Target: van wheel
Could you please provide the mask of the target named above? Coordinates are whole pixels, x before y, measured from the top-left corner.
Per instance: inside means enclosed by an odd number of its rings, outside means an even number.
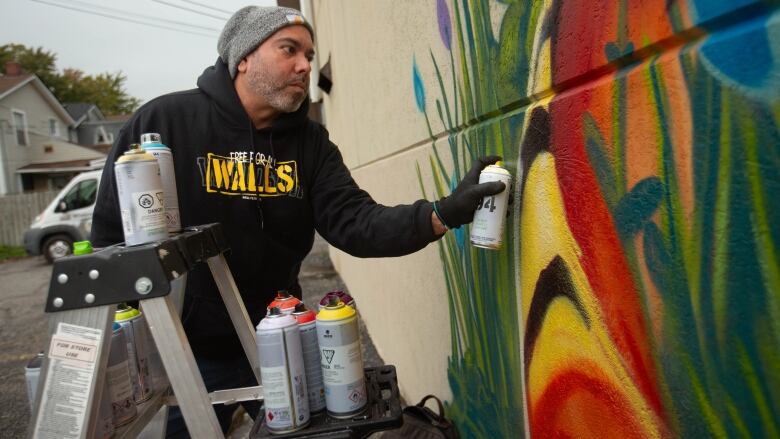
[[[48,262],[52,264],[55,260],[66,256],[72,253],[72,247],[73,241],[69,236],[61,234],[48,237],[44,242],[42,248],[42,252]]]

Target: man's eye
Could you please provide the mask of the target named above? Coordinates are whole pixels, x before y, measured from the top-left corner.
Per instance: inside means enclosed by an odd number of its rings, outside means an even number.
[[[283,49],[287,54],[293,54],[295,53],[295,49],[291,46],[284,46]]]

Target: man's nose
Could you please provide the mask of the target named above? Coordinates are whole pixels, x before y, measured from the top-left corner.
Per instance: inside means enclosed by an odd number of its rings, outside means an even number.
[[[302,73],[309,74],[311,71],[311,64],[310,62],[306,56],[300,56],[297,61],[295,66],[297,74],[298,73]]]

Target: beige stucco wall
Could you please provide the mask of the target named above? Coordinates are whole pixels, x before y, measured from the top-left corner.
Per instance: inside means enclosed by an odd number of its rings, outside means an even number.
[[[327,125],[331,138],[339,147],[357,182],[379,202],[388,205],[412,202],[423,197],[415,167],[419,164],[427,188],[431,183],[428,162],[432,149],[423,116],[416,110],[411,68],[413,56],[426,56],[425,62],[417,62],[424,78],[434,75],[430,60],[430,41],[438,36],[436,27],[428,24],[436,22],[435,8],[426,2],[380,0],[368,2],[319,1],[314,3],[317,53],[323,66],[329,59],[333,89],[323,99]],[[402,395],[411,403],[430,392],[449,399],[450,391],[447,381],[447,360],[450,353],[450,327],[446,289],[436,245],[430,245],[422,251],[405,257],[381,259],[358,259],[334,249],[330,252],[334,263],[357,302],[361,315],[378,350],[384,361],[397,367]],[[452,75],[448,54],[434,50],[443,75]],[[430,120],[434,134],[442,133],[442,123]],[[429,114],[437,114],[434,102]]]

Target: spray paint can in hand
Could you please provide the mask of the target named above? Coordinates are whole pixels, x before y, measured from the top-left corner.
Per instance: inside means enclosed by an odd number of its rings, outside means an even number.
[[[126,305],[120,305],[115,314],[115,321],[121,325],[124,331],[127,344],[130,374],[132,379],[134,400],[139,403],[147,400],[152,396],[153,386],[150,369],[149,343],[150,339],[145,318],[139,310]]]
[[[279,307],[283,314],[291,314],[295,308],[298,304],[302,303],[300,299],[292,295],[286,290],[281,290],[277,292],[276,298],[267,306],[267,313],[270,313],[270,310],[275,307]]]
[[[325,393],[322,374],[319,345],[317,340],[316,321],[316,314],[314,311],[307,309],[303,303],[299,303],[291,315],[296,319],[300,331],[306,379],[309,407],[311,413],[317,413],[325,409]]]
[[[501,166],[501,161],[487,167],[480,173],[479,183],[498,181],[505,183],[506,189],[498,194],[485,197],[480,204],[475,213],[471,228],[470,240],[473,246],[489,249],[498,250],[502,244],[504,225],[512,178],[508,171]]]
[[[176,233],[181,231],[181,223],[175,175],[174,164],[171,149],[162,143],[160,134],[156,133],[143,133],[140,138],[142,148],[157,159],[160,169],[160,173],[164,195],[164,205],[166,221],[166,226],[169,233]]]
[[[336,297],[332,297],[328,305],[318,312],[316,321],[318,340],[321,351],[321,362],[325,391],[327,412],[331,417],[346,419],[361,413],[367,405],[367,397],[357,317],[357,312],[351,307],[347,306]]]
[[[164,201],[164,192],[158,163],[154,156],[145,152],[138,144],[133,144],[115,163],[115,172],[119,204],[126,246],[138,245],[168,238],[168,232],[166,227]]]
[[[256,329],[256,336],[260,365],[261,379],[263,387],[265,412],[264,417],[267,429],[273,433],[281,434],[299,430],[309,425],[310,417],[300,331],[296,319],[291,315],[282,313],[279,307],[273,307],[265,318],[261,320]]]

